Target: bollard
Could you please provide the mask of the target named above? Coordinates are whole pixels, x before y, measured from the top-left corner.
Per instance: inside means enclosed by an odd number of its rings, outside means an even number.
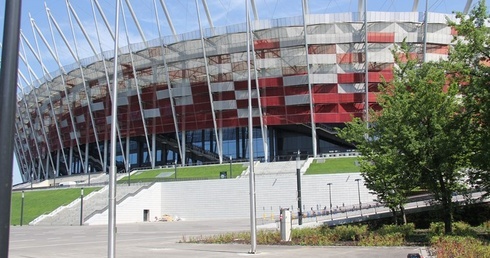
[[[291,236],[292,222],[291,211],[287,208],[283,209],[281,209],[280,216],[280,227],[281,237],[281,241],[291,241]]]

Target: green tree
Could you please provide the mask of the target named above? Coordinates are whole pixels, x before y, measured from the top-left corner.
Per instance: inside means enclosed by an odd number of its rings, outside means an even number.
[[[457,16],[459,22],[450,21],[450,25],[454,27],[458,34],[455,38],[455,45],[450,54],[450,60],[452,64],[460,64],[454,66],[453,70],[457,71],[463,81],[462,94],[465,107],[465,111],[470,121],[467,133],[467,137],[471,144],[472,152],[471,160],[473,169],[470,170],[470,180],[473,182],[481,182],[484,189],[489,193],[490,185],[490,131],[489,129],[490,121],[490,29],[487,24],[490,20],[485,1],[481,0],[475,7],[468,16],[458,13]]]
[[[393,56],[397,57],[404,55],[408,62],[398,62],[393,81],[380,86],[380,93],[377,98],[383,111],[378,112],[370,111],[372,125],[368,127],[358,119],[355,119],[342,130],[340,136],[347,140],[356,144],[359,151],[362,155],[361,162],[361,170],[367,183],[367,187],[376,193],[390,208],[402,206],[406,201],[407,193],[416,186],[426,188],[442,206],[446,233],[451,233],[452,212],[453,206],[451,197],[453,193],[461,189],[463,174],[460,168],[464,166],[466,161],[464,136],[461,129],[464,124],[460,115],[462,108],[457,96],[458,90],[458,83],[447,74],[449,63],[443,62],[433,62],[420,64],[415,60],[410,60],[408,44],[402,44],[402,48]]]

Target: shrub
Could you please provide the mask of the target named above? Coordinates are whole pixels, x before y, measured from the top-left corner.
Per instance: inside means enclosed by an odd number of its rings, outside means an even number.
[[[355,226],[348,225],[344,226],[338,226],[333,229],[332,230],[333,237],[339,241],[359,241],[362,235],[363,236],[364,236],[368,234],[368,227],[367,225]]]
[[[387,235],[391,234],[398,233],[402,234],[403,238],[413,234],[415,230],[415,226],[412,222],[404,225],[384,225],[379,229],[376,232],[381,235]]]
[[[291,242],[295,245],[300,245],[315,246],[315,245],[319,246],[330,245],[334,243],[329,237],[324,235],[317,234],[315,235],[304,235],[300,238],[293,238]]]
[[[462,236],[466,236],[475,237],[477,236],[477,232],[468,224],[464,222],[457,222],[453,223],[453,235]]]
[[[276,244],[280,242],[281,242],[281,236],[280,231],[261,230],[257,232],[257,243],[260,244],[267,245]],[[251,234],[247,234],[249,237],[246,241],[250,241],[250,235]]]
[[[435,237],[432,243],[432,247],[436,249],[438,258],[468,257],[473,258],[490,258],[490,246],[487,245],[476,239],[471,237],[451,236],[446,236],[442,237]]]
[[[452,235],[459,236],[467,236],[476,237],[477,235],[477,231],[468,224],[464,222],[455,222],[451,225],[453,226],[453,230]],[[431,223],[429,230],[429,235],[431,238],[436,236],[440,236],[444,235],[445,232],[444,227],[444,223],[440,222],[434,222],[436,223]]]
[[[487,222],[482,223],[479,227],[483,232],[490,233],[490,221],[485,221]]]
[[[428,233],[430,237],[439,236],[445,235],[444,234],[444,223],[442,222],[432,222],[431,224],[430,222],[429,232],[430,233]]]
[[[192,237],[186,238],[184,235],[180,242],[185,243],[210,243],[217,244],[232,243],[236,242],[243,243],[249,243],[250,241],[250,236],[249,232],[240,232],[236,233],[228,233],[210,236],[202,236]]]
[[[318,228],[303,228],[299,229],[292,229],[291,236],[293,238],[300,238],[307,235],[320,234],[322,234],[321,230]]]
[[[403,245],[404,241],[404,237],[402,233],[390,233],[382,235],[374,233],[372,233],[366,236],[361,236],[359,243],[359,245],[364,246],[399,246]]]
[[[328,227],[320,227],[318,228],[313,228],[293,229],[291,235],[292,243],[298,245],[329,245],[338,240],[333,236],[333,235]]]

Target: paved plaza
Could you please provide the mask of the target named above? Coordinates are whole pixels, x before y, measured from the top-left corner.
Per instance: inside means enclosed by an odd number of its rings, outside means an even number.
[[[189,221],[167,222],[153,222],[130,224],[122,224],[117,226],[116,243],[116,257],[173,257],[177,258],[182,257],[218,258],[223,257],[280,257],[284,258],[311,257],[406,257],[408,253],[421,252],[419,247],[326,247],[280,246],[257,246],[257,254],[249,254],[250,245],[234,244],[213,245],[209,244],[194,244],[178,243],[185,237],[212,235],[228,232],[250,231],[249,220],[227,220],[225,221]],[[107,226],[19,226],[11,227],[10,246],[10,258],[41,258],[64,257],[68,258],[107,257]]]

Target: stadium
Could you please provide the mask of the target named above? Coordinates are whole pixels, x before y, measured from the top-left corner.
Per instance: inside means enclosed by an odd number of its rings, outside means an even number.
[[[130,43],[118,49],[117,120],[117,166],[119,171],[145,167],[152,168],[172,164],[187,165],[232,162],[250,159],[248,137],[253,133],[253,158],[265,162],[291,160],[300,152],[302,158],[323,156],[336,152],[350,152],[354,147],[338,138],[335,129],[355,117],[365,118],[367,108],[378,109],[376,95],[378,83],[392,79],[395,63],[392,50],[405,41],[411,46],[411,56],[425,62],[447,58],[455,31],[447,25],[447,19],[455,18],[453,14],[418,11],[418,0],[414,0],[413,9],[402,12],[364,11],[363,1],[356,2],[357,10],[347,13],[310,13],[308,8],[303,8],[303,15],[261,20],[253,0],[250,11],[250,27],[246,22],[216,26],[206,1],[199,1],[197,9],[198,30],[181,34],[175,32],[172,20],[179,13],[169,13],[164,1],[148,3],[146,13],[141,12],[142,7],[135,8],[126,0],[122,17],[135,28],[131,33],[121,28],[122,39],[136,33],[143,39],[136,43]],[[40,29],[35,20],[30,19],[31,37],[24,31],[21,37],[18,101],[16,117],[15,152],[23,181],[42,180],[70,175],[108,171],[111,124],[111,89],[114,67],[114,50],[102,51],[101,39],[88,34],[114,36],[103,9],[96,0],[92,0],[92,13],[85,14],[96,24],[87,29],[76,9],[67,1],[70,26],[60,24],[50,10],[45,10],[50,30]],[[157,29],[149,33],[140,24],[139,18],[151,17],[155,9]],[[57,50],[62,46],[75,61],[65,65]],[[81,41],[93,54],[80,59]],[[170,34],[162,35],[161,26],[169,27]],[[248,117],[252,116],[253,130],[249,130]],[[146,34],[158,35],[155,39],[146,40]],[[468,0],[463,11],[468,11],[472,1]],[[66,38],[75,33],[79,41]],[[48,61],[56,69],[46,69]],[[165,13],[158,20],[158,13]]]

